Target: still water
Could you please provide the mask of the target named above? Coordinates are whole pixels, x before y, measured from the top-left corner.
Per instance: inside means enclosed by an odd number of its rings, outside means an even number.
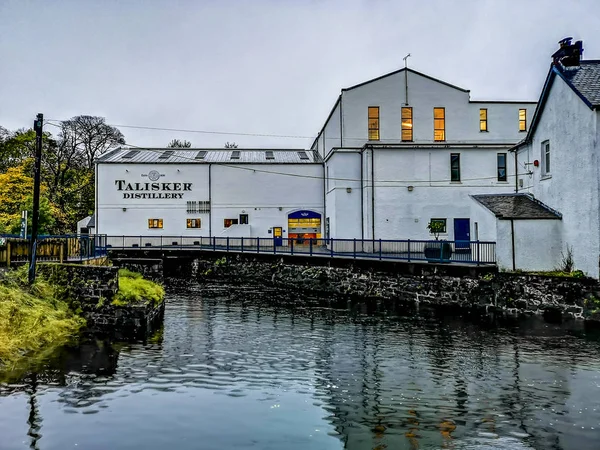
[[[169,289],[163,333],[146,343],[88,342],[50,357],[46,367],[13,383],[0,385],[0,449],[359,449],[600,449],[600,341],[595,337],[534,320],[510,325],[478,324],[468,320],[423,314],[371,313],[364,309],[314,302],[302,306],[276,294],[247,291],[204,297],[193,287]]]

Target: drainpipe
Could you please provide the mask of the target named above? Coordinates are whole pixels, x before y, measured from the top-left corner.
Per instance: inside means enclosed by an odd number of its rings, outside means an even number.
[[[374,151],[373,146],[371,146],[371,188],[372,200],[371,198],[372,214],[372,238],[374,242],[375,240],[375,207],[374,203],[375,199],[374,192]]]
[[[514,155],[515,160],[514,164],[515,168],[515,192],[518,192],[519,188],[518,187],[518,150],[515,150]]]
[[[515,271],[516,269],[516,265],[515,244],[515,239],[514,224],[514,220],[510,218],[511,226],[511,231],[512,251],[512,270]]]
[[[327,231],[325,228],[327,225],[327,211],[326,206],[327,184],[327,173],[325,165],[326,163],[324,160],[322,165],[323,171],[323,219],[321,224],[322,228],[322,232]],[[329,224],[329,234],[326,236],[324,236],[326,239],[331,238],[331,224]],[[289,235],[289,221],[288,223],[288,237]],[[324,234],[326,233],[322,233],[322,235]]]
[[[209,237],[212,237],[212,211],[213,207],[212,200],[211,176],[211,172],[212,164],[209,164],[208,175],[208,182],[209,204]]]
[[[95,168],[95,197],[94,218],[94,232],[95,234],[99,234],[98,227],[98,189],[99,186],[98,181],[98,167],[99,163],[97,162],[96,161]],[[27,236],[24,237],[27,238]]]
[[[342,104],[342,95],[340,95],[340,147],[343,147],[343,123]]]
[[[363,149],[361,149],[360,154],[360,192],[361,196],[360,200],[361,226],[361,240],[364,240],[364,178],[363,171],[364,173],[363,164]]]

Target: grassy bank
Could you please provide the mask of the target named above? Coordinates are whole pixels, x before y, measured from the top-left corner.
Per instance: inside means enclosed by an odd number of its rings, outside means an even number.
[[[165,292],[162,286],[149,280],[144,279],[141,274],[124,269],[119,269],[119,289],[115,297],[112,302],[113,305],[120,306],[133,305],[145,303],[152,303],[156,305],[162,302],[164,298]]]
[[[7,273],[0,283],[0,368],[13,365],[20,357],[36,354],[46,354],[71,341],[78,333],[85,321],[71,311],[66,301],[57,300],[55,288],[45,280],[39,279],[31,288],[27,283],[27,268],[23,267]]]

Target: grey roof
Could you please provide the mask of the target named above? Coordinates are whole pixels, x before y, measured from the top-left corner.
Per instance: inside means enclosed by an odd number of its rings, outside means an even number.
[[[596,107],[600,106],[600,60],[582,60],[579,67],[571,68],[563,68],[561,72],[562,75],[583,98],[585,98],[590,105]]]
[[[99,163],[138,163],[145,164],[150,163],[170,164],[209,163],[232,164],[322,164],[322,159],[318,153],[312,150],[294,149],[234,149],[188,148],[184,149],[162,148],[139,148],[119,147],[104,154],[95,161]],[[269,152],[269,159],[266,158]]]
[[[95,215],[94,213],[91,217],[90,215],[90,220],[88,221],[87,226],[89,228],[94,228],[95,226]]]
[[[506,220],[511,219],[562,219],[561,214],[527,194],[520,194],[499,194],[477,195],[471,195],[474,199],[494,214],[497,218]]]

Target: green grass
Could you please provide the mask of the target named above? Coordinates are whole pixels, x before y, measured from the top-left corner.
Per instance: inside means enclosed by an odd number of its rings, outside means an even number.
[[[123,306],[139,304],[141,305],[149,303],[159,304],[163,301],[165,293],[162,286],[152,281],[144,279],[141,274],[124,269],[119,269],[119,289],[111,304],[117,306]]]
[[[43,279],[38,279],[31,288],[27,284],[27,267],[22,268],[8,272],[0,284],[0,367],[6,368],[12,366],[22,357],[41,353],[46,354],[72,341],[86,321],[72,312],[66,302],[57,300],[53,286]]]

